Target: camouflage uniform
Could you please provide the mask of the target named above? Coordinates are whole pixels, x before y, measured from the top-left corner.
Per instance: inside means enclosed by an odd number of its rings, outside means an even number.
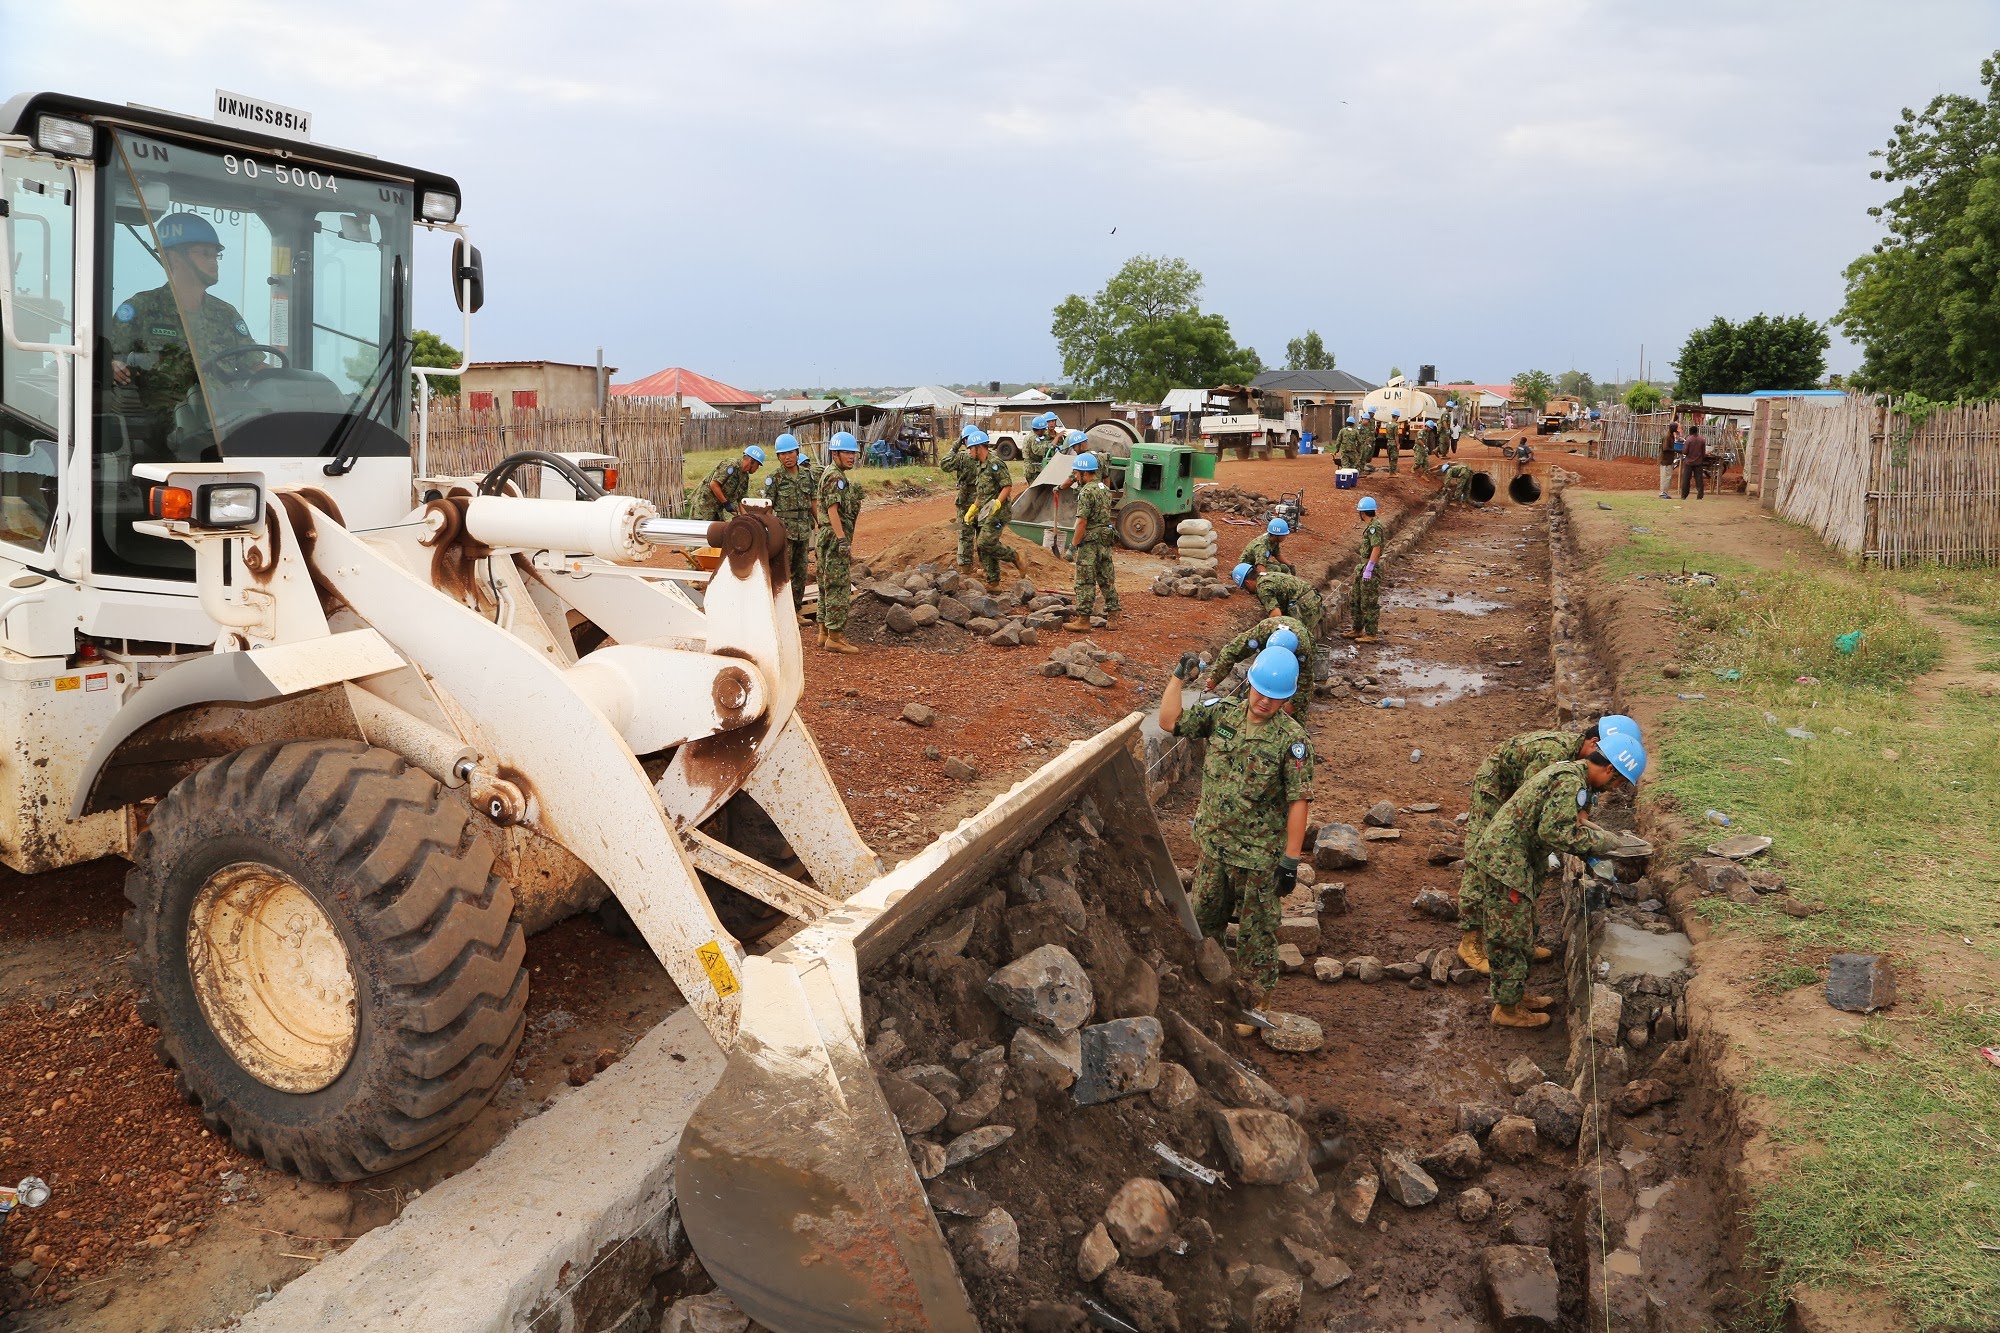
[[[1467,889],[1482,905],[1482,931],[1491,968],[1492,999],[1497,1006],[1510,1007],[1520,1004],[1532,959],[1536,930],[1535,899],[1551,853],[1564,852],[1585,856],[1605,855],[1617,847],[1619,839],[1582,822],[1590,794],[1583,760],[1568,760],[1552,764],[1524,783],[1467,845],[1462,897]]]
[[[1470,465],[1459,463],[1451,463],[1444,468],[1445,490],[1449,502],[1458,503],[1470,503],[1469,489],[1474,470]]]
[[[1413,459],[1415,471],[1421,474],[1428,473],[1430,450],[1435,437],[1433,431],[1427,427],[1417,430],[1413,435]]]
[[[1319,631],[1322,604],[1318,591],[1307,582],[1293,575],[1274,572],[1259,574],[1255,594],[1266,611],[1276,610],[1308,627],[1310,637]]]
[[[226,302],[204,291],[192,316],[192,339],[170,284],[134,295],[114,311],[110,341],[113,357],[121,361],[138,352],[153,357],[150,367],[131,367],[131,383],[145,412],[170,414],[197,382],[196,361],[206,368],[223,352],[256,344],[241,314]],[[253,357],[233,357],[226,365],[231,372],[255,367]]]
[[[1275,631],[1280,628],[1290,629],[1299,639],[1299,646],[1295,653],[1300,663],[1300,680],[1311,681],[1312,636],[1303,623],[1291,616],[1278,616],[1259,620],[1229,642],[1219,653],[1210,671],[1210,679],[1218,683],[1225,679],[1237,662],[1254,658]]]
[[[966,522],[965,513],[972,504],[977,482],[977,463],[970,452],[961,445],[953,448],[940,465],[942,471],[956,478],[956,494],[954,520],[958,527],[957,564],[963,568],[968,568],[973,564],[978,524]]]
[[[1108,487],[1095,480],[1082,484],[1075,517],[1084,524],[1083,541],[1074,548],[1075,575],[1074,584],[1075,617],[1087,620],[1092,614],[1098,592],[1102,590],[1106,617],[1117,614],[1120,608],[1112,556],[1114,499]]]
[[[822,469],[817,492],[817,503],[822,519],[817,531],[817,551],[820,624],[829,634],[843,632],[847,622],[852,591],[850,569],[852,539],[864,495],[863,487],[852,479],[852,472],[834,465]],[[836,538],[829,516],[837,509],[846,538]]]
[[[1002,540],[1006,524],[1011,514],[1011,502],[999,499],[1013,481],[1009,463],[990,452],[985,463],[973,462],[976,485],[972,503],[977,509],[977,553],[985,580],[990,585],[997,585],[1000,579],[999,564],[1003,555],[1011,557]],[[996,501],[998,506],[987,512]]]
[[[1464,842],[1468,848],[1490,820],[1524,782],[1552,764],[1577,758],[1583,739],[1581,734],[1562,730],[1547,730],[1519,734],[1502,743],[1480,766],[1472,780]],[[1481,930],[1484,908],[1480,887],[1468,875],[1460,894],[1460,921],[1462,930]]]
[[[1360,429],[1353,425],[1346,425],[1337,433],[1335,445],[1340,466],[1357,470],[1365,464],[1363,438]]]
[[[714,522],[725,517],[710,487],[711,483],[719,484],[732,511],[747,495],[751,475],[743,470],[740,457],[717,464],[697,487],[690,504],[689,518]]]
[[[1295,567],[1281,559],[1276,540],[1267,532],[1253,539],[1244,549],[1237,563],[1250,565],[1262,572],[1273,571],[1296,575]]]
[[[1398,474],[1399,458],[1408,439],[1408,423],[1400,423],[1388,435],[1388,470],[1391,475]]]
[[[1352,625],[1357,634],[1375,635],[1379,626],[1379,602],[1383,568],[1378,562],[1373,578],[1363,578],[1370,551],[1385,546],[1385,530],[1379,519],[1371,519],[1363,528],[1360,546],[1364,564],[1354,572],[1350,602]]]
[[[808,556],[813,537],[814,525],[812,505],[816,489],[815,479],[802,463],[797,469],[787,469],[781,464],[762,484],[762,498],[769,502],[786,532],[790,585],[795,611],[801,609],[808,570]]]
[[[1208,741],[1194,835],[1201,855],[1192,890],[1201,933],[1222,942],[1232,914],[1239,918],[1238,963],[1268,990],[1278,978],[1276,930],[1279,924],[1276,878],[1277,862],[1284,853],[1289,805],[1310,798],[1314,761],[1311,744],[1302,725],[1282,710],[1260,726],[1250,715],[1248,701],[1207,698],[1183,710],[1173,734]]]
[[[1037,433],[1031,433],[1025,439],[1023,443],[1031,469],[1029,477],[1030,483],[1045,464],[1055,447],[1054,437],[1045,437]]]

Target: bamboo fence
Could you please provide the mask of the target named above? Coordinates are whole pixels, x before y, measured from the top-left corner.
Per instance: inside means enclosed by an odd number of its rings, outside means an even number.
[[[1633,457],[1656,458],[1673,413],[1665,411],[1642,414],[1635,413],[1621,404],[1612,404],[1603,410],[1603,431],[1599,444],[1598,457],[1606,459]]]
[[[558,413],[537,408],[470,409],[461,398],[433,400],[429,417],[429,472],[437,476],[481,475],[505,456],[532,448],[556,452],[605,452],[620,459],[618,491],[651,500],[665,515],[681,515],[684,499],[683,459],[686,413],[670,402],[608,402],[604,417],[591,413]],[[531,492],[540,473],[530,470],[520,475]]]
[[[1853,396],[1834,402],[1800,400],[1792,404],[1781,431],[1774,424],[1772,447],[1781,449],[1775,508],[1782,516],[1809,525],[1834,547],[1887,568],[1919,563],[1967,564],[2000,562],[2000,404],[1973,404],[1936,412],[1918,424],[1891,405]]]

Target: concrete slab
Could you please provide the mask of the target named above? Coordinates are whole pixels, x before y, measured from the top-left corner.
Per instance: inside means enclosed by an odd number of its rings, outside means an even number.
[[[532,1319],[537,1333],[602,1326],[606,1300],[614,1314],[635,1298],[619,1291],[580,1291],[593,1271],[632,1267],[611,1262],[631,1241],[660,1227],[673,1197],[674,1160],[682,1128],[698,1100],[717,1082],[726,1060],[692,1010],[683,1008],[639,1040],[624,1059],[535,1118],[522,1123],[478,1163],[416,1199],[394,1223],[378,1228],[293,1282],[235,1327],[257,1333],[301,1333],[305,1330],[524,1329]]]
[[[1636,977],[1666,978],[1691,967],[1691,943],[1686,935],[1678,932],[1657,935],[1614,921],[1606,921],[1595,950],[1598,960],[1609,964],[1609,973],[1602,980],[1615,987],[1621,982]]]

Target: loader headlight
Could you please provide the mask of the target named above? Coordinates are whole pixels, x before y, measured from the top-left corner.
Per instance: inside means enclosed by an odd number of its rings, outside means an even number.
[[[262,514],[261,488],[253,483],[230,482],[204,485],[197,488],[194,509],[196,522],[202,526],[215,527],[243,526],[255,523]]]
[[[95,139],[94,128],[88,123],[48,114],[37,116],[33,138],[37,149],[45,153],[78,158],[88,158],[94,154]]]
[[[439,191],[424,191],[421,198],[420,211],[422,217],[428,221],[448,224],[456,220],[460,204],[459,198],[451,193]]]

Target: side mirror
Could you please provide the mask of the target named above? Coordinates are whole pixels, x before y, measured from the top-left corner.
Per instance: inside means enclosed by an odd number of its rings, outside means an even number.
[[[484,284],[483,261],[479,248],[468,245],[463,239],[454,239],[452,255],[452,279],[454,299],[460,310],[469,313],[476,313],[482,308],[484,300]]]

